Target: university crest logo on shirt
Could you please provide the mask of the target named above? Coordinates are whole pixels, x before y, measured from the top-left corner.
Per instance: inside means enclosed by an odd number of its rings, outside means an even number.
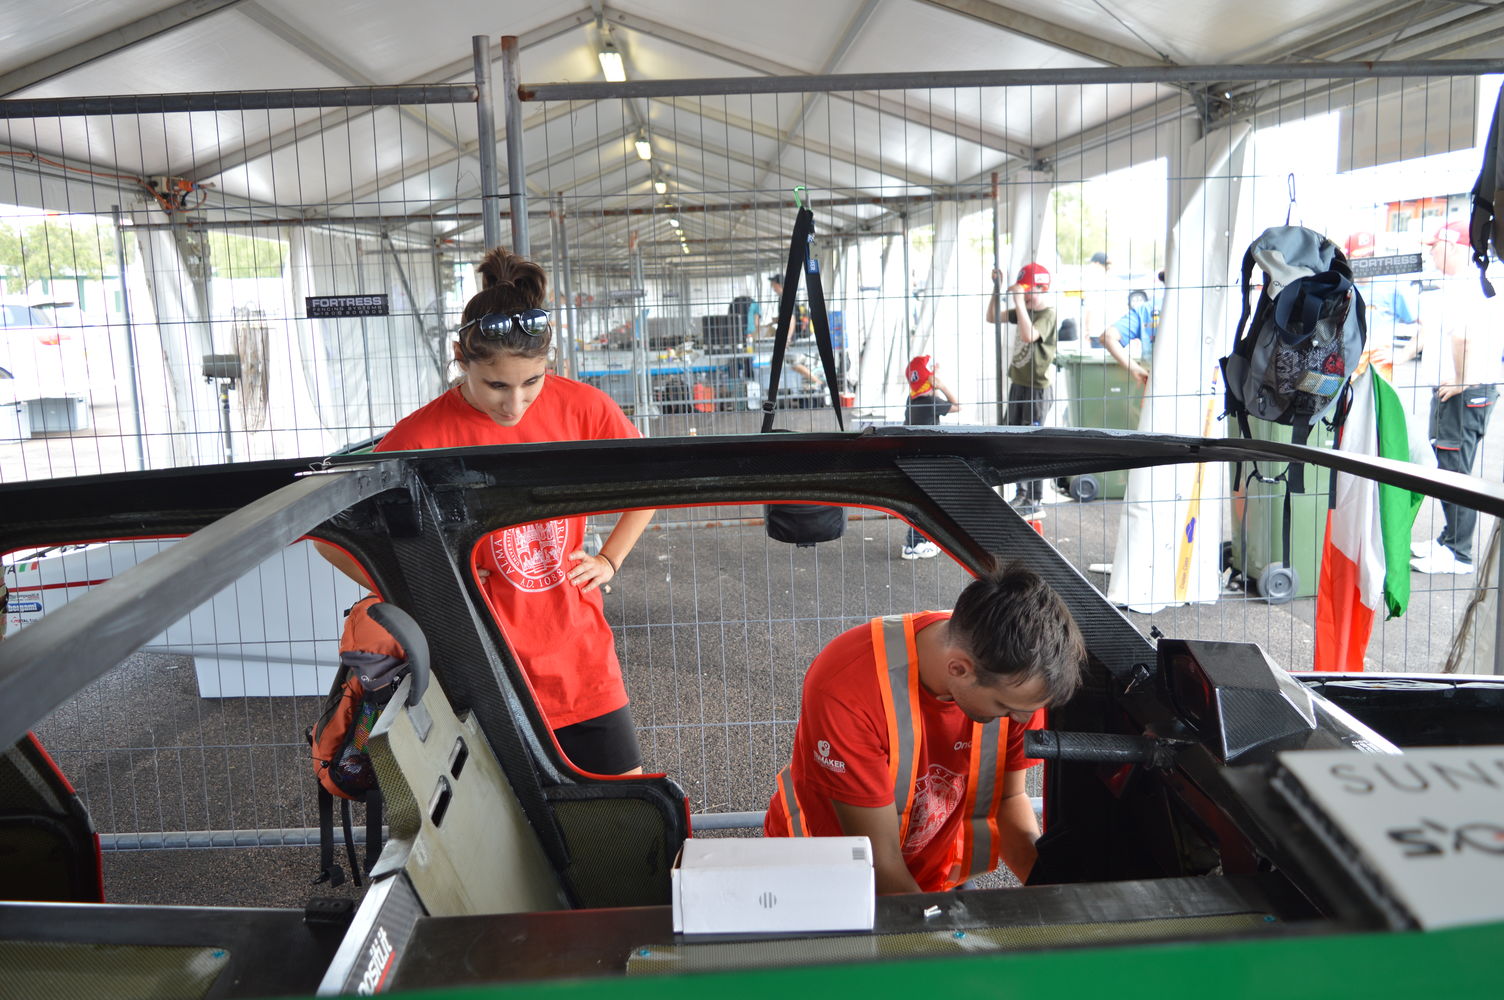
[[[916,784],[908,837],[902,848],[905,857],[915,856],[935,837],[950,816],[960,806],[965,790],[965,776],[936,764],[931,764],[924,775],[919,778]]]
[[[558,519],[545,522],[532,523],[507,529],[492,537],[493,556],[501,573],[518,589],[528,592],[546,591],[564,582],[566,573],[567,521]]]

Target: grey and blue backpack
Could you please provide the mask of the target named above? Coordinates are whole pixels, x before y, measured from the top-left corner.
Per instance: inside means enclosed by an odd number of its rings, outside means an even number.
[[[1231,353],[1222,359],[1226,414],[1238,419],[1244,438],[1252,437],[1248,417],[1292,426],[1292,443],[1305,444],[1313,425],[1332,414],[1362,354],[1366,338],[1365,306],[1343,251],[1323,235],[1302,227],[1284,226],[1266,229],[1248,248],[1242,264],[1243,305]],[[1262,270],[1264,280],[1256,308],[1250,302],[1250,281],[1255,264]]]

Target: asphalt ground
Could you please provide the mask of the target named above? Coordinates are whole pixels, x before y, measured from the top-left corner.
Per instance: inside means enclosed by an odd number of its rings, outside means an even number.
[[[666,771],[684,786],[695,813],[762,811],[776,771],[787,762],[804,667],[829,637],[876,614],[949,606],[968,578],[949,558],[901,561],[904,524],[878,515],[849,522],[843,539],[807,550],[769,541],[760,525],[738,522],[761,511],[720,508],[662,513],[627,562],[607,599],[648,769]],[[140,652],[36,728],[87,802],[99,830],[107,834],[216,830],[259,831],[263,841],[317,824],[313,778],[303,734],[319,712],[318,698],[200,699],[190,658]],[[301,907],[311,895],[358,895],[352,883],[333,890],[309,884],[318,867],[316,846],[109,851],[104,855],[108,899],[124,903]],[[1314,599],[1300,598],[1280,606],[1231,590],[1216,603],[1126,616],[1143,633],[1257,642],[1284,667],[1308,669],[1313,647]],[[1473,576],[1416,577],[1411,608],[1405,617],[1377,625],[1369,650],[1371,671],[1438,670],[1472,593]],[[1041,533],[1092,582],[1105,589],[1105,577],[1088,567],[1111,561],[1122,514],[1120,501],[1051,503]],[[1416,519],[1415,539],[1429,538],[1441,523],[1430,500]],[[1484,474],[1498,480],[1500,444],[1495,434],[1485,447]],[[820,427],[829,412],[816,410],[791,413],[779,421]],[[698,417],[663,418],[662,434],[684,432]],[[1493,664],[1473,661],[1463,668],[1488,672]]]

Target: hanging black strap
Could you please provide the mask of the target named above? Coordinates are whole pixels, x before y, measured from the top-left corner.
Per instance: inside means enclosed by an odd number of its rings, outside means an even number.
[[[320,830],[320,871],[313,884],[326,883],[332,887],[341,885],[344,881],[344,873],[333,860],[333,796],[320,782],[317,789]]]
[[[366,840],[364,872],[369,875],[381,853],[383,842],[383,798],[379,789],[373,789],[365,796]]]
[[[1290,553],[1292,510],[1292,484],[1287,480],[1285,484],[1283,507],[1282,536],[1282,563],[1287,569],[1292,566]]]
[[[350,800],[342,798],[340,803],[343,829],[347,856],[355,886],[361,886],[362,882],[354,845],[350,807]]]
[[[833,345],[818,263],[812,249],[814,220],[812,210],[801,206],[798,210],[791,239],[780,304],[769,381],[769,390],[762,404],[764,416],[761,432],[766,433],[773,429],[779,386],[801,273],[807,273],[812,326],[838,428],[845,430],[840,400]]]

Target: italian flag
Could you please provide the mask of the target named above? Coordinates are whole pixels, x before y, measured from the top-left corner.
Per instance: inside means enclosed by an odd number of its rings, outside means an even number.
[[[1362,671],[1375,613],[1382,605],[1387,619],[1403,614],[1410,595],[1410,546],[1412,524],[1424,496],[1405,489],[1384,485],[1368,478],[1335,472],[1316,603],[1315,670]],[[1394,389],[1370,367],[1352,382],[1352,403],[1342,427],[1337,451],[1409,461],[1409,445],[1404,411]]]

